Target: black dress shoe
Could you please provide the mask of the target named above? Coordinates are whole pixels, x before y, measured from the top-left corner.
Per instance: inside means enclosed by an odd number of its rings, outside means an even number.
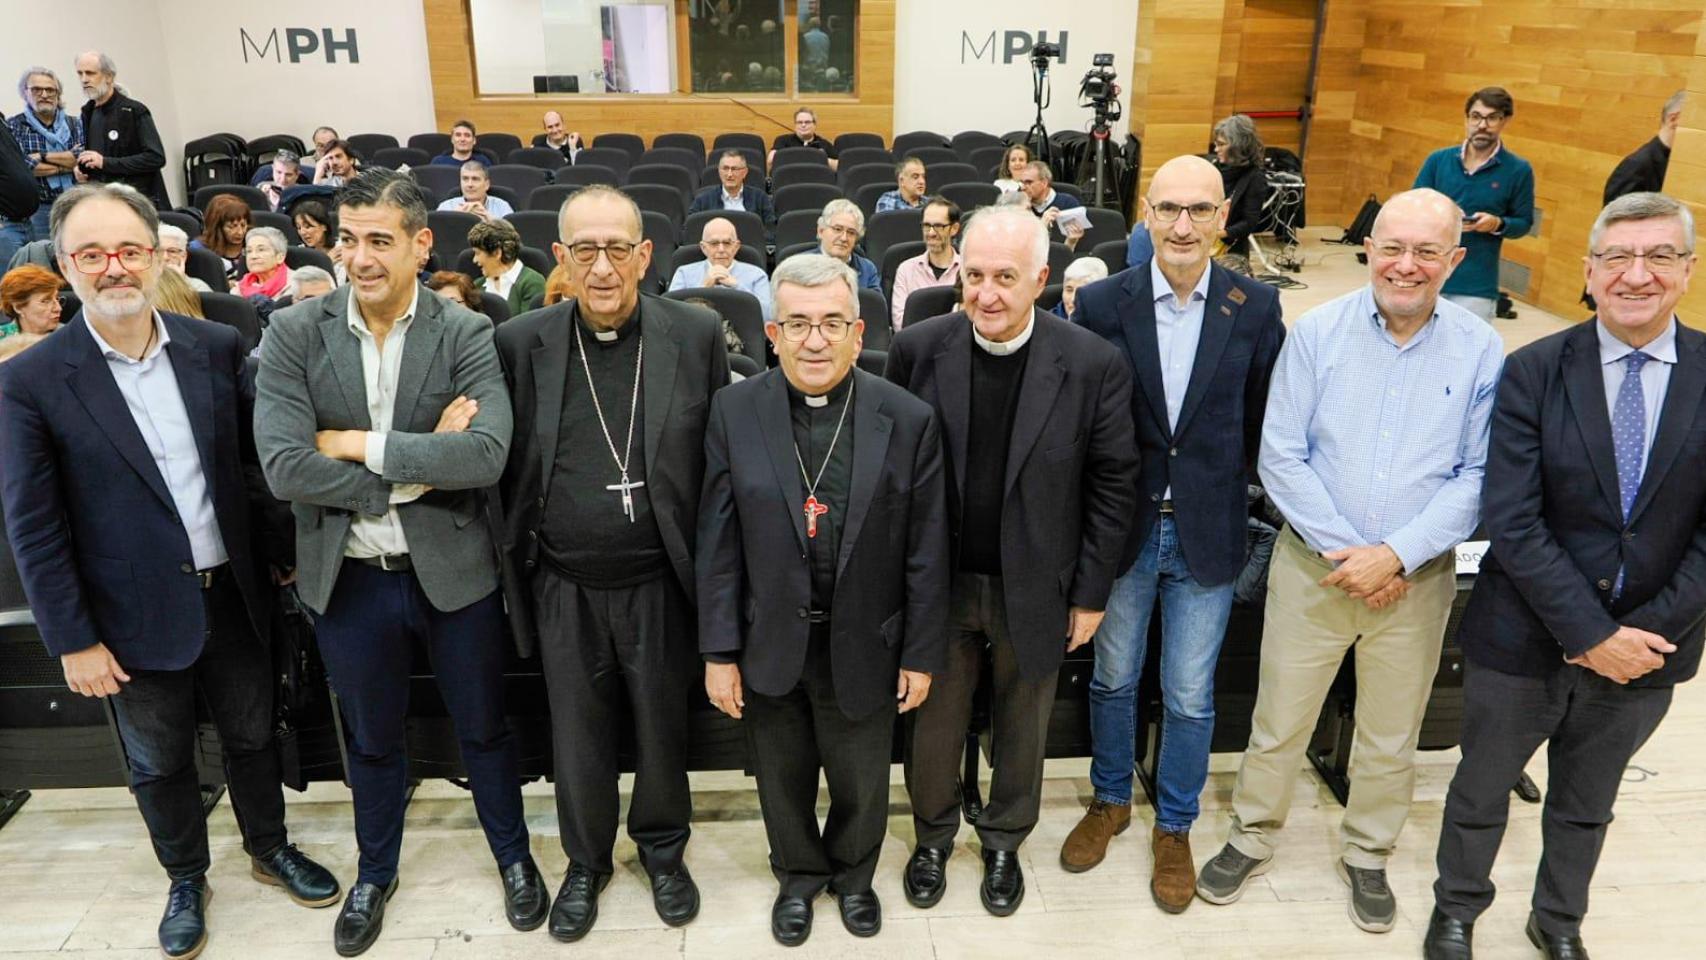
[[[771,927],[773,936],[780,945],[792,947],[802,945],[811,933],[813,921],[813,908],[811,900],[780,893],[773,906]]]
[[[598,915],[597,901],[599,894],[609,882],[611,875],[597,873],[579,864],[571,863],[550,910],[549,921],[549,934],[561,942],[574,942],[585,936],[591,929]]]
[[[699,891],[685,864],[672,871],[659,873],[651,877],[654,906],[660,918],[669,926],[678,927],[689,923],[697,916],[700,906]]]
[[[1531,912],[1526,927],[1526,931],[1529,941],[1550,960],[1588,960],[1589,956],[1579,935],[1569,936],[1560,936],[1547,933],[1539,927],[1537,916]]]
[[[837,894],[842,922],[847,931],[857,937],[873,937],[880,931],[882,924],[881,904],[873,890],[867,890],[859,893]]]
[[[543,880],[533,859],[529,857],[513,863],[501,871],[506,917],[511,926],[518,931],[531,931],[538,928],[545,921],[549,908],[549,901]]]
[[[192,880],[176,881],[170,887],[167,904],[158,929],[158,941],[165,956],[174,960],[190,960],[202,952],[207,942],[205,919],[206,906],[211,897],[211,891],[203,877]]]
[[[985,849],[983,853],[984,865],[984,875],[980,890],[980,897],[984,906],[991,914],[1001,917],[1009,916],[1017,910],[1024,897],[1024,879],[1017,852]]]
[[[915,907],[926,909],[932,907],[942,899],[946,886],[946,866],[951,850],[919,846],[914,850],[903,872],[903,888],[907,901]]]
[[[330,906],[340,899],[341,889],[337,880],[330,872],[303,854],[293,844],[286,844],[267,858],[251,858],[251,876],[262,883],[282,887],[293,902],[302,906],[316,908]]]
[[[1432,913],[1423,943],[1425,960],[1471,960],[1473,924],[1451,918],[1436,907]]]
[[[334,930],[334,947],[339,956],[352,957],[365,952],[375,941],[381,932],[386,904],[398,887],[398,880],[394,877],[389,885],[383,889],[374,883],[358,882],[352,887],[336,920]]]

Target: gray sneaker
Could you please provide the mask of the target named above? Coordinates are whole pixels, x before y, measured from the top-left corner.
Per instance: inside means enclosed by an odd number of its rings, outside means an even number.
[[[1395,924],[1396,900],[1388,884],[1385,870],[1352,867],[1340,859],[1337,863],[1339,875],[1350,888],[1349,913],[1354,924],[1362,930],[1373,933],[1389,932]]]
[[[1271,858],[1258,860],[1245,855],[1229,843],[1200,869],[1196,886],[1196,894],[1206,901],[1215,904],[1229,904],[1239,899],[1250,879],[1267,871],[1271,863]]]

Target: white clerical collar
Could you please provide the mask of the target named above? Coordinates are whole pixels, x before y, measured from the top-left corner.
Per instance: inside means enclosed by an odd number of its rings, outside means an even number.
[[[803,395],[803,400],[807,407],[820,408],[828,406],[829,400],[829,396],[825,394],[823,395]]]
[[[1034,315],[1028,321],[1023,331],[1008,341],[1000,342],[992,341],[981,335],[974,322],[972,326],[972,335],[977,346],[988,354],[995,356],[1006,356],[1015,353],[1027,344],[1033,333],[1036,325]]]

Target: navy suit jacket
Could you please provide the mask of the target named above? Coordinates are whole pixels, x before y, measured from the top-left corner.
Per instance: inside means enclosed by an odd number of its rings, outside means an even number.
[[[1177,533],[1191,576],[1205,586],[1229,583],[1243,567],[1246,559],[1247,485],[1254,475],[1270,379],[1285,333],[1277,291],[1268,285],[1235,275],[1211,263],[1201,334],[1176,429],[1170,428],[1158,348],[1150,265],[1146,263],[1081,288],[1076,295],[1074,321],[1122,348],[1138,388],[1131,393],[1141,466],[1136,517],[1120,563],[1122,573],[1130,568],[1150,535],[1165,491],[1171,485]]]
[[[745,209],[758,215],[763,222],[767,232],[775,230],[776,216],[771,197],[761,189],[749,185],[742,188],[742,202]],[[687,213],[723,210],[723,188],[720,183],[700,191],[694,196]]]
[[[81,312],[65,328],[0,366],[0,488],[8,534],[24,588],[45,645],[56,656],[104,643],[126,670],[176,670],[190,666],[201,653],[206,627],[202,591],[194,570],[190,544],[171,495]],[[252,480],[259,476],[251,432],[252,397],[237,330],[217,324],[163,312],[171,362],[191,424],[222,540],[258,639],[268,637],[267,589],[250,541],[251,510],[262,507]]]
[[[1456,636],[1474,663],[1514,675],[1549,676],[1626,624],[1662,635],[1677,646],[1661,668],[1630,683],[1634,686],[1668,686],[1691,678],[1699,667],[1706,614],[1706,334],[1679,324],[1676,338],[1677,364],[1671,371],[1655,437],[1629,519],[1622,516],[1615,456],[1594,319],[1520,348],[1506,360],[1495,403],[1483,493],[1483,520],[1491,541]],[[1625,583],[1616,599],[1611,595],[1621,565]]]

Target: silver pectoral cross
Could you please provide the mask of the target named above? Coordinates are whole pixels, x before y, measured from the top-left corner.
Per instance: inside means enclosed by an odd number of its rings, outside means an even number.
[[[620,483],[605,486],[607,490],[620,492],[622,502],[622,510],[631,523],[635,522],[632,490],[645,486],[645,481],[630,481],[627,473],[623,471]]]

